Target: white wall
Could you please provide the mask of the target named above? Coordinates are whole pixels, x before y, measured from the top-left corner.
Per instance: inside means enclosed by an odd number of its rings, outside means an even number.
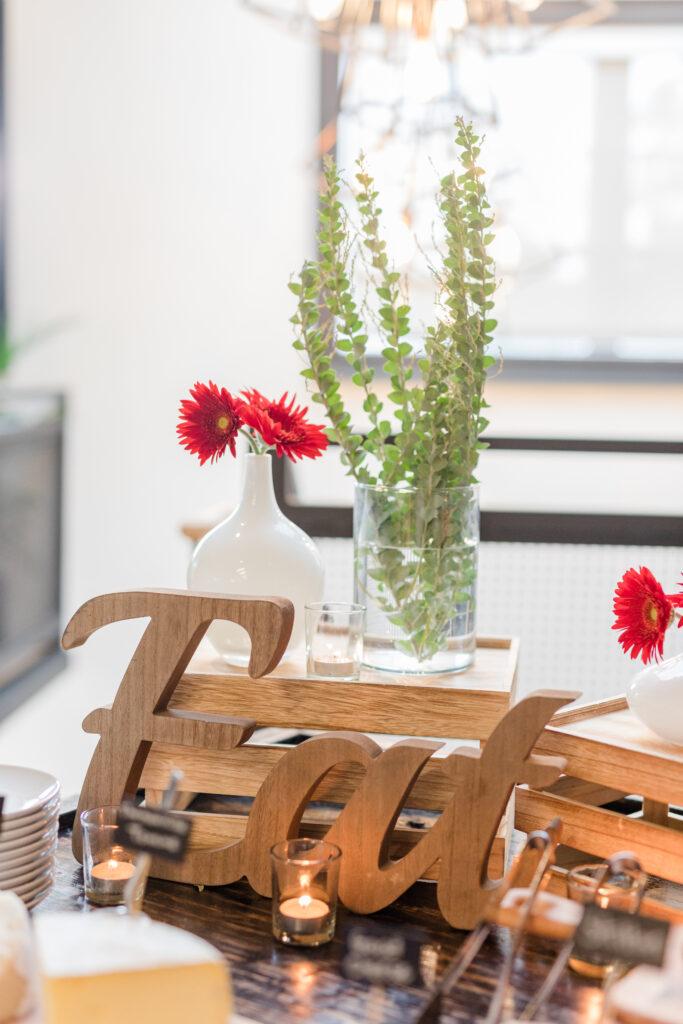
[[[203,469],[177,446],[174,433],[178,399],[195,379],[212,378],[232,389],[253,384],[267,391],[301,386],[290,342],[288,276],[311,250],[313,176],[310,168],[317,104],[315,57],[310,48],[227,0],[9,0],[8,83],[10,226],[9,255],[11,324],[18,336],[55,317],[69,319],[68,329],[15,366],[15,383],[62,388],[69,398],[65,609],[97,592],[120,586],[182,583],[186,548],[178,534],[178,523],[194,510],[228,495],[235,475],[227,461]]]
[[[69,327],[14,365],[12,384],[63,389],[69,401],[66,471],[64,615],[88,597],[118,588],[183,585],[189,549],[177,530],[181,521],[212,502],[229,501],[237,480],[234,463],[201,467],[175,443],[177,401],[195,380],[212,378],[231,389],[254,385],[269,393],[301,387],[288,321],[293,308],[287,278],[312,251],[314,169],[313,154],[318,104],[316,55],[312,47],[240,7],[238,0],[7,0],[10,317],[17,336],[61,317]],[[83,667],[99,698],[106,699],[128,644],[114,626],[111,640],[95,638],[72,658]],[[19,752],[20,716],[1,731],[4,760]],[[65,735],[79,743],[80,718],[59,723]],[[83,693],[79,683],[78,710],[93,707],[94,693]],[[47,735],[51,725],[42,711],[36,727]],[[55,714],[71,698],[55,691]],[[19,716],[34,715],[32,701]]]

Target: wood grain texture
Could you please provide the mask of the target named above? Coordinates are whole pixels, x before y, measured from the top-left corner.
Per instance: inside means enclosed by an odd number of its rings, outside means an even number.
[[[265,779],[286,753],[288,748],[282,745],[265,745],[249,744],[224,752],[208,750],[189,750],[184,747],[154,743],[150,751],[141,778],[141,786],[145,788],[162,789],[172,767],[179,767],[184,773],[183,786],[194,792],[236,796],[255,796]],[[442,810],[453,795],[454,784],[448,773],[445,759],[437,755],[429,759],[406,800],[409,806],[427,810]],[[312,799],[342,804],[350,799],[364,776],[364,768],[355,764],[336,765],[316,786]]]
[[[189,843],[189,849],[209,850],[221,845],[227,845],[243,840],[246,835],[248,818],[246,814],[214,813],[189,813],[193,826]],[[418,826],[412,825],[410,816],[401,814],[390,837],[389,856],[397,860],[423,839],[428,829],[433,827],[434,821],[420,821]],[[301,836],[324,839],[341,809],[329,807],[322,810],[318,808],[307,810],[303,815],[299,831]],[[504,875],[506,857],[508,820],[507,815],[501,823],[492,848],[487,870],[490,879],[499,879]],[[422,876],[423,880],[437,881],[438,877],[438,865],[432,865]]]
[[[564,775],[546,790],[554,795],[563,797],[593,806],[601,806],[623,798],[624,791],[574,778],[568,775]]]
[[[363,670],[358,682],[335,681],[331,683],[306,678],[304,665],[285,661],[256,687],[244,673],[218,665],[208,654],[195,658],[174,695],[172,708],[223,715],[254,718],[260,726],[345,730],[424,737],[445,736],[461,739],[486,739],[514,700],[518,647],[517,640],[508,638],[481,638],[479,642],[474,666],[464,673],[417,677]],[[325,689],[325,699],[321,700],[321,682]]]
[[[298,835],[309,804],[331,772],[339,773],[330,791],[347,788],[344,803],[325,836],[343,850],[339,884],[340,898],[349,909],[365,914],[380,910],[439,865],[437,889],[441,912],[454,927],[472,927],[497,881],[487,875],[500,824],[516,781],[543,786],[556,780],[564,762],[530,753],[542,730],[555,711],[577,695],[544,690],[527,698],[506,713],[514,687],[517,647],[504,639],[491,640],[488,652],[498,660],[498,673],[485,666],[461,676],[436,676],[418,680],[371,673],[354,685],[289,676],[286,669],[255,682],[253,676],[274,670],[290,636],[293,614],[291,603],[274,599],[236,599],[183,592],[144,592],[105,595],[82,606],[63,635],[65,648],[79,645],[104,624],[145,615],[150,618],[111,707],[95,709],[85,720],[84,729],[101,735],[81,795],[79,808],[118,803],[135,793],[142,779],[153,800],[166,783],[158,760],[143,780],[143,772],[154,744],[165,748],[167,760],[186,772],[184,803],[198,789],[210,788],[228,794],[240,772],[235,753],[259,725],[334,728],[280,754],[253,747],[240,755],[255,765],[244,788],[253,799],[243,835],[235,837],[237,822],[196,816],[196,841],[182,863],[154,862],[152,873],[170,879],[220,887],[246,877],[258,894],[270,895],[272,884],[270,850],[277,841]],[[242,624],[252,639],[250,674],[185,672],[208,626],[218,618]],[[426,802],[442,811],[438,819],[416,842],[396,834],[397,819],[409,798],[414,798],[419,776],[444,743],[423,737],[427,732],[486,739],[483,750],[460,749],[441,759],[439,788],[428,780],[420,785]],[[341,723],[379,733],[406,733],[409,737],[385,749],[362,732],[339,729]],[[349,765],[361,770],[360,778],[341,774]],[[73,836],[75,854],[80,854],[79,828]],[[396,858],[396,842],[402,843],[406,853]],[[214,786],[207,773],[222,777]],[[214,845],[204,845],[212,832]]]
[[[79,811],[101,805],[119,803],[136,792],[145,759],[154,741],[226,751],[248,737],[254,729],[254,721],[227,716],[202,714],[170,708],[170,700],[198,644],[213,620],[225,619],[244,627],[252,642],[249,671],[256,677],[270,671],[282,657],[291,633],[294,611],[290,601],[280,598],[236,598],[179,591],[136,591],[103,595],[89,601],[78,610],[67,625],[62,642],[66,650],[82,645],[93,633],[109,623],[146,617],[150,619],[122,680],[111,708],[96,709],[84,720],[84,730],[101,735],[80,795]],[[81,838],[78,824],[73,834],[75,855],[81,856]]]
[[[364,769],[362,780],[329,828],[326,838],[343,849],[338,892],[343,903],[356,913],[373,913],[389,904],[418,879],[426,876],[438,861],[439,866],[437,890],[441,912],[454,927],[473,927],[497,882],[486,875],[492,848],[515,782],[523,780],[535,785],[548,785],[559,776],[563,761],[530,754],[539,734],[556,709],[574,699],[576,694],[542,690],[518,703],[499,724],[483,749],[460,748],[443,760],[443,768],[453,783],[453,796],[433,826],[396,861],[389,855],[396,820],[420,772],[441,745],[437,741],[406,739],[385,750],[364,734],[335,732],[311,738],[281,756],[257,790],[242,841],[207,848],[192,848],[183,864],[154,863],[153,874],[169,879],[216,886],[232,883],[244,875],[257,892],[269,896],[271,889],[270,847],[279,839],[299,835],[303,814],[321,780],[337,765],[354,762]]]
[[[585,853],[604,858],[622,850],[631,850],[641,863],[646,872],[677,883],[683,883],[683,834],[675,829],[624,816],[601,808],[592,807],[545,792],[518,786],[515,797],[515,827],[527,832],[541,827],[554,816],[560,817],[563,824],[563,843]]]
[[[390,855],[396,821],[420,772],[438,750],[439,742],[409,738],[385,750],[364,734],[338,732],[316,736],[278,756],[256,793],[243,838],[235,842],[234,821],[221,825],[196,818],[200,836],[205,828],[227,832],[217,837],[217,845],[192,848],[183,864],[154,863],[153,873],[164,878],[207,885],[230,884],[245,875],[257,892],[269,896],[271,883],[269,849],[279,838],[296,836],[300,832],[303,815],[322,778],[338,765],[356,762],[364,771],[361,781],[330,826],[326,837],[343,849],[339,888],[341,900],[354,912],[372,913],[387,905],[416,880],[429,874],[438,861],[438,901],[447,920],[456,927],[472,927],[496,882],[486,876],[492,848],[515,781],[525,780],[535,785],[549,784],[559,776],[563,761],[530,754],[539,733],[555,710],[575,697],[573,693],[541,691],[518,703],[497,726],[482,751],[462,747],[440,761],[439,767],[452,782],[452,797],[433,826],[408,848],[398,861]]]
[[[336,939],[329,945],[316,950],[288,948],[275,943],[271,934],[271,902],[256,895],[245,883],[199,892],[192,886],[150,880],[143,909],[150,917],[196,933],[220,950],[231,969],[237,1013],[260,1024],[414,1024],[430,998],[428,989],[390,986],[378,992],[367,983],[344,980],[340,967],[344,927],[363,921],[341,907]],[[413,926],[423,929],[427,941],[423,957],[427,986],[441,976],[467,936],[450,928],[438,912],[434,884],[418,884],[374,919],[380,924],[398,930]],[[494,927],[494,933],[459,986],[445,997],[438,1024],[470,1024],[483,1019],[500,971],[506,943],[505,932]],[[542,1018],[555,1024],[582,1024],[598,1018],[602,999],[598,985],[568,974],[554,994]],[[509,1006],[510,1016],[516,1016],[538,989],[557,948],[533,939],[526,944],[524,955],[515,959],[512,981],[514,995]],[[82,873],[72,857],[68,834],[59,841],[55,888],[34,914],[58,911],[83,912]]]
[[[679,820],[669,814],[669,805],[680,806],[683,802],[683,748],[659,739],[635,718],[623,696],[558,713],[543,733],[535,749],[541,754],[560,754],[566,758],[568,778],[559,780],[547,793],[518,792],[516,824],[520,827],[533,827],[550,812],[560,814],[565,824],[565,843],[571,848],[603,857],[625,848],[634,850],[647,871],[674,881],[683,881],[683,840]],[[611,801],[618,792],[643,797],[643,812],[639,817],[625,817],[595,806]]]
[[[536,749],[540,753],[561,755],[567,758],[567,773],[571,776],[642,796],[659,803],[680,804],[683,800],[683,748],[659,739],[637,720],[628,708],[624,698],[613,699],[558,714],[540,739]]]

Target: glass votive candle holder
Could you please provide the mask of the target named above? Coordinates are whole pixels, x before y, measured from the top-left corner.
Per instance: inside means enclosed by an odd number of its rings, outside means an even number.
[[[636,862],[630,860],[620,862],[617,869],[611,870],[607,863],[601,862],[577,865],[567,873],[567,888],[569,898],[584,904],[594,904],[599,907],[614,909],[633,914],[638,912],[647,881],[647,875]],[[570,956],[569,965],[580,976],[596,979],[603,979],[614,969],[614,963],[596,955],[589,958],[584,956]]]
[[[124,892],[126,884],[133,875],[135,868],[133,852],[126,849],[118,842],[118,806],[104,806],[85,811],[80,815],[83,843],[83,864],[85,896],[90,902],[104,906],[115,906],[124,904]]]
[[[340,602],[323,602],[306,604],[305,615],[307,674],[313,677],[359,680],[363,648],[363,638],[365,619],[365,607],[359,604]]]
[[[335,844],[311,838],[298,838],[280,842],[271,848],[273,888],[272,911],[273,936],[282,943],[304,946],[318,946],[328,942],[333,938],[336,926],[337,896],[341,851]]]

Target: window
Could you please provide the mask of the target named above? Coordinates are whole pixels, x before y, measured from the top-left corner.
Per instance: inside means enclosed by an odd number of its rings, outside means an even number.
[[[369,25],[351,61],[339,60],[342,101],[337,130],[337,159],[350,177],[356,155],[363,149],[380,188],[388,245],[401,270],[407,272],[416,321],[430,322],[433,291],[428,265],[439,244],[434,197],[440,172],[452,165],[452,120],[459,110],[471,116],[487,133],[484,161],[497,218],[495,252],[501,284],[497,299],[497,340],[506,359],[624,364],[655,361],[674,369],[683,358],[683,199],[679,190],[683,165],[683,4],[671,0],[665,5],[622,0],[621,7],[631,5],[630,16],[585,29],[563,29],[529,46],[527,37],[512,33],[494,53],[486,53],[477,34],[460,36],[453,61],[441,60],[433,41],[406,40],[394,55],[379,52],[382,28]]]

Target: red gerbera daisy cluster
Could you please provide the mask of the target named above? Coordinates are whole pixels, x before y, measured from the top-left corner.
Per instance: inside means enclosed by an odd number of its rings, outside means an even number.
[[[683,594],[666,595],[661,585],[648,568],[642,567],[638,570],[632,568],[627,571],[618,583],[615,591],[613,607],[616,619],[612,629],[622,631],[618,641],[633,660],[640,656],[646,665],[652,658],[659,660],[662,656],[665,633],[675,619],[675,607],[683,607]],[[683,619],[679,619],[679,629],[683,623]]]
[[[220,389],[210,380],[208,385],[197,382],[190,392],[190,399],[183,399],[180,404],[180,416],[177,429],[180,444],[193,454],[197,454],[201,465],[208,461],[212,462],[223,456],[227,446],[234,457],[236,453],[236,438],[242,422],[239,410],[240,400],[235,398],[224,388]]]
[[[261,436],[266,445],[274,447],[279,458],[285,455],[293,461],[307,457],[314,458],[320,455],[327,446],[328,442],[323,425],[311,424],[306,419],[307,408],[295,405],[296,398],[292,397],[288,402],[288,393],[284,393],[278,402],[271,402],[255,389],[242,391],[245,400],[241,407],[244,422]]]
[[[322,454],[329,443],[323,425],[310,423],[307,418],[308,408],[296,404],[296,399],[285,394],[276,402],[270,401],[255,389],[244,390],[239,398],[210,381],[208,385],[197,382],[190,392],[190,398],[181,401],[177,431],[180,443],[190,452],[198,455],[200,464],[220,458],[228,447],[233,457],[236,453],[235,441],[239,432],[245,433],[254,453],[264,453],[274,449],[279,458],[285,455],[293,461],[306,457],[315,458]]]

